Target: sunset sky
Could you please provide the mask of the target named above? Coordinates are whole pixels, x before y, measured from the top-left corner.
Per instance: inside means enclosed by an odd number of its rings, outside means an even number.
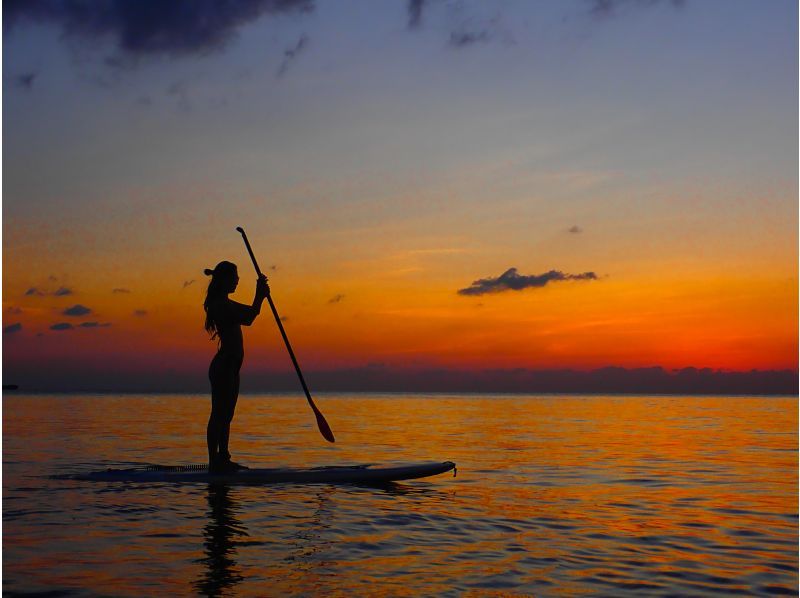
[[[203,329],[204,270],[225,259],[238,263],[242,281],[234,299],[251,302],[256,277],[236,226],[245,226],[302,367],[310,372],[373,367],[392,371],[634,368],[793,369],[798,365],[798,11],[795,0],[752,1],[720,0],[411,1],[93,2],[8,2],[3,3],[3,382],[87,389],[100,374],[122,388],[147,380],[204,380],[215,347]],[[267,309],[246,333],[246,373],[285,372],[292,368],[271,315]]]

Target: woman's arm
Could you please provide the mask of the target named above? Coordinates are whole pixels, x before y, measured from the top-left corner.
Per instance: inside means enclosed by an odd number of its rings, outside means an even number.
[[[262,275],[257,281],[255,294],[252,305],[249,306],[231,301],[231,305],[234,309],[237,323],[248,326],[251,325],[260,312],[263,301],[269,293],[269,289],[266,276]]]

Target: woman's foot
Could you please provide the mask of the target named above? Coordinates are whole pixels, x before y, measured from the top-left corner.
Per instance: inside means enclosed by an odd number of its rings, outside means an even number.
[[[233,470],[243,470],[248,469],[248,467],[232,461],[229,459],[224,462],[226,466],[227,467],[232,469]]]
[[[245,466],[232,461],[229,459],[219,458],[212,461],[209,465],[209,471],[212,473],[228,473],[240,470],[249,469]]]

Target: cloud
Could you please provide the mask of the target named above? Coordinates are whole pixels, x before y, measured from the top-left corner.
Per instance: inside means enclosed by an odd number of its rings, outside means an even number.
[[[303,34],[294,46],[284,51],[284,57],[277,74],[278,77],[283,76],[287,71],[290,65],[303,50],[307,47],[309,39],[307,35]]]
[[[685,0],[587,0],[590,6],[589,13],[594,17],[598,19],[609,18],[618,15],[620,10],[629,6],[636,7],[648,7],[667,3],[671,4],[674,8],[682,8],[686,4]]]
[[[175,82],[166,89],[166,94],[176,99],[178,108],[182,111],[187,112],[191,110],[192,106],[189,96],[189,91],[187,85],[182,82]]]
[[[481,30],[479,31],[455,31],[451,32],[450,37],[447,44],[455,48],[462,48],[479,43],[491,41],[491,35],[488,30]]]
[[[408,9],[408,29],[415,29],[419,27],[422,22],[423,10],[426,3],[425,0],[409,0],[407,5]]]
[[[118,294],[128,294],[132,292],[128,288],[124,288],[114,288],[111,293]]]
[[[195,279],[191,279],[193,280],[185,281],[184,280],[183,287],[184,289],[193,284],[194,282],[195,284]]]
[[[57,323],[51,326],[50,325],[50,329],[56,331],[71,330],[75,327],[70,323],[63,322],[61,323]]]
[[[56,296],[56,297],[72,295],[74,292],[73,290],[67,287],[63,287],[63,286],[54,291],[46,291],[41,289],[37,287],[31,287],[25,292],[25,296]]]
[[[19,75],[14,78],[14,84],[19,88],[28,91],[32,89],[35,80],[38,75],[35,73],[24,73]]]
[[[16,323],[3,327],[3,334],[11,334],[16,333],[21,331],[23,327],[21,323]]]
[[[328,301],[328,304],[336,304],[342,301],[345,297],[345,295],[341,294],[337,294]]]
[[[506,291],[517,291],[529,288],[540,288],[551,282],[573,280],[597,280],[595,272],[586,272],[582,274],[566,274],[560,271],[554,270],[538,275],[519,275],[517,269],[512,267],[498,277],[481,279],[474,281],[471,286],[457,291],[459,295],[475,296]]]
[[[134,310],[133,315],[137,317],[143,317],[147,315],[148,313],[146,310],[142,309],[138,309]]]
[[[286,316],[281,316],[280,319],[282,322],[286,322],[290,319]]]
[[[78,325],[79,327],[83,328],[87,328],[108,327],[112,325],[109,323],[100,323],[93,321],[89,321],[91,322],[84,322]]]
[[[62,315],[77,317],[86,315],[92,312],[92,310],[80,304],[77,304],[62,311]]]
[[[569,228],[567,232],[574,234],[578,234],[583,232],[583,229],[576,225],[573,225],[573,226]]]
[[[145,56],[175,56],[204,55],[221,50],[234,38],[241,27],[267,14],[306,13],[314,10],[314,0],[258,0],[236,1],[202,0],[80,0],[65,1],[50,0],[7,0],[3,4],[4,30],[8,31],[25,21],[57,24],[66,36],[89,41],[110,40],[120,56],[129,59]]]
[[[14,315],[18,315],[23,313],[23,311],[20,307],[10,306],[6,308],[6,312],[9,314]]]

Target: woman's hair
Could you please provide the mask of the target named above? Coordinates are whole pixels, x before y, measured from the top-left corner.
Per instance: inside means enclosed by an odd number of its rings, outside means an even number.
[[[226,296],[229,290],[230,279],[236,275],[237,269],[236,265],[227,261],[221,261],[213,270],[205,268],[204,273],[211,278],[204,303],[204,309],[206,313],[205,324],[205,329],[211,336],[212,340],[218,336],[217,324],[209,311],[209,307],[211,303]]]

